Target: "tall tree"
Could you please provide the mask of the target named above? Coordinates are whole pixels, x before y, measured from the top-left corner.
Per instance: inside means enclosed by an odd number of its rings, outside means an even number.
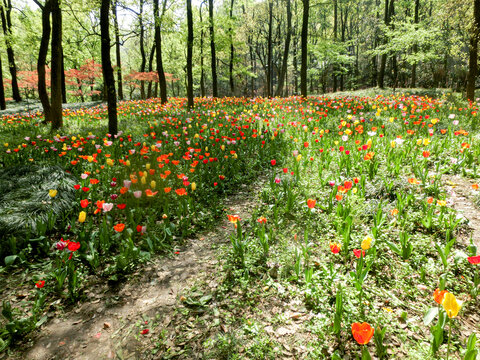
[[[139,3],[139,11],[138,15],[140,35],[140,44],[139,42],[140,47],[141,59],[140,72],[145,72],[146,65],[145,40],[144,41],[145,35],[145,30],[143,22],[143,6],[144,0],[140,0]],[[141,99],[145,99],[145,81],[141,79],[140,85]]]
[[[154,0],[154,8],[155,30],[156,59],[157,69],[159,80],[160,91],[161,103],[163,104],[168,101],[167,95],[167,91],[166,80],[163,66],[162,55],[161,30],[161,19],[159,15],[159,0]],[[166,7],[166,1],[168,0],[163,0],[163,5],[162,18]]]
[[[194,37],[193,32],[193,20],[192,7],[191,0],[187,0],[187,24],[188,28],[187,41],[187,65],[186,63],[187,71],[187,91],[188,107],[189,109],[193,108],[194,104],[193,87],[192,59],[193,55],[193,41]]]
[[[153,62],[155,54],[156,47],[155,40],[154,42],[151,49],[149,57],[149,64],[148,71],[151,72],[153,71]],[[152,95],[152,81],[149,81],[147,89],[147,98],[150,98]],[[158,85],[157,81],[155,84],[156,84],[155,87],[159,86]],[[142,1],[144,0],[140,0]]]
[[[100,15],[101,41],[102,69],[104,81],[106,89],[108,108],[108,123],[109,133],[113,136],[118,133],[117,109],[115,85],[113,70],[110,55],[110,44],[109,21],[109,14],[110,0],[102,0],[101,4]]]
[[[5,111],[6,107],[5,94],[4,89],[3,74],[1,58],[0,56],[0,109]]]
[[[230,7],[230,11],[229,15],[230,21],[228,33],[229,33],[230,47],[229,71],[229,77],[230,91],[233,96],[234,94],[235,89],[233,73],[234,61],[234,54],[233,33],[233,14],[234,0],[231,0]]]
[[[268,48],[267,53],[267,73],[266,80],[267,84],[266,89],[266,96],[271,98],[272,94],[272,76],[273,72],[272,49],[273,45],[272,42],[273,20],[273,4],[272,0],[268,0],[268,14],[269,18],[268,23],[268,33],[267,44]]]
[[[419,20],[419,14],[420,0],[415,0],[414,17],[414,23],[417,27],[418,26]],[[417,64],[415,61],[412,65],[412,73],[411,86],[412,88],[416,87],[416,76]],[[418,50],[418,46],[416,42],[415,42],[413,46],[413,53],[415,53],[416,54]]]
[[[309,0],[302,0],[303,6],[302,26],[301,35],[301,68],[300,72],[301,82],[300,86],[301,90],[301,94],[303,97],[307,97],[307,64],[308,56],[307,58],[308,52],[308,31],[309,9]]]
[[[206,96],[205,83],[204,62],[204,55],[203,51],[204,45],[204,31],[203,27],[202,10],[202,6],[206,2],[202,2],[200,5],[199,10],[199,14],[201,27],[200,40],[200,70],[201,72],[200,77],[200,81],[201,97],[205,97]]]
[[[14,53],[12,39],[12,26],[11,17],[12,5],[11,0],[3,0],[0,4],[0,14],[2,25],[6,46],[9,65],[9,70],[11,75],[12,85],[12,95],[14,100],[18,102],[21,101],[21,96],[19,90],[17,78],[17,70],[16,66]]]
[[[334,6],[334,42],[338,41],[337,40],[338,26],[338,5],[337,0],[333,0]],[[334,65],[333,70],[333,92],[336,92],[337,90],[337,82],[336,69],[336,65]]]
[[[121,56],[121,50],[120,35],[117,14],[117,0],[112,0],[112,12],[114,23],[115,44],[116,54],[116,67],[117,73],[118,95],[118,99],[122,101],[124,97],[123,92],[122,67]]]
[[[292,28],[292,17],[291,4],[290,0],[286,0],[287,20],[287,24],[285,44],[284,50],[281,70],[279,76],[278,85],[276,95],[278,96],[282,96],[287,72],[288,62],[289,49],[290,45]]]
[[[381,55],[380,69],[378,73],[377,82],[377,86],[382,89],[384,88],[384,78],[386,65],[387,55],[386,53],[385,53]],[[389,7],[389,0],[385,0],[385,7],[384,22],[387,27],[388,27],[390,18]],[[384,42],[385,44],[387,41],[386,36]]]
[[[51,6],[52,24],[51,55],[51,110],[52,121],[51,125],[53,131],[63,126],[62,109],[62,14],[60,6],[60,0],[52,0]]]
[[[471,32],[469,52],[469,69],[467,81],[467,90],[466,95],[468,100],[474,101],[475,97],[475,86],[476,80],[478,73],[478,44],[480,33],[480,0],[474,0],[474,16],[473,23],[471,28]]]
[[[45,122],[52,122],[51,108],[46,85],[46,71],[45,73],[46,60],[48,53],[48,49],[51,31],[50,17],[51,11],[51,0],[46,0],[44,5],[38,1],[34,0],[35,2],[40,8],[42,12],[42,34],[37,62],[38,84],[38,91],[40,100],[42,104]]]
[[[213,0],[208,0],[209,4],[209,25],[210,37],[211,57],[212,79],[212,83],[213,97],[218,97],[217,78],[217,71],[216,66],[217,58],[216,60],[215,42],[214,29],[213,6]]]

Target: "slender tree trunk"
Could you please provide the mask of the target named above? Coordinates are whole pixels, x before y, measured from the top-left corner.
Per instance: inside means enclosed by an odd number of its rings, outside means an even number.
[[[52,6],[51,10],[52,16],[52,28],[51,51],[51,104],[52,126],[52,130],[60,129],[63,125],[62,110],[62,83],[61,79],[62,65],[62,17],[60,5],[60,0],[52,0]]]
[[[478,73],[478,44],[480,33],[480,0],[474,0],[474,21],[472,25],[469,53],[469,70],[467,80],[467,90],[466,95],[468,100],[475,101],[475,86],[476,80]]]
[[[200,6],[199,12],[201,28],[200,39],[200,70],[201,68],[200,83],[201,97],[205,97],[206,96],[205,83],[204,60],[204,55],[203,51],[204,45],[204,34],[203,25],[202,10],[202,6],[204,3],[202,2]]]
[[[140,0],[139,3],[139,17],[140,39],[140,47],[141,59],[140,72],[145,72],[146,62],[146,58],[144,40],[144,35],[145,31],[143,23],[143,6],[144,0]],[[145,99],[145,81],[141,79],[140,86],[140,95],[141,99]]]
[[[334,4],[334,40],[335,44],[337,40],[338,26],[338,5],[337,0],[333,0]],[[337,68],[336,64],[334,64],[333,69],[333,92],[336,92],[337,90],[337,83],[336,68]]]
[[[419,14],[420,0],[415,0],[414,21],[416,28],[419,21]],[[411,87],[414,88],[416,87],[416,77],[417,63],[415,62],[412,66],[412,72]],[[413,46],[413,53],[416,54],[418,50],[418,47],[416,43]]]
[[[230,16],[229,38],[230,36],[230,49],[229,70],[229,77],[230,91],[232,96],[234,95],[235,89],[233,73],[234,63],[234,54],[233,33],[232,25],[233,21],[233,14],[234,0],[231,0],[229,18]]]
[[[161,29],[160,31],[161,21],[159,15],[159,0],[154,0],[154,6],[155,28],[155,33],[156,55],[157,69],[159,80],[160,91],[161,103],[164,104],[168,101],[167,94],[166,80],[164,71],[163,66],[162,58],[161,37]],[[165,5],[166,0],[163,0],[163,6],[165,9],[166,3]],[[161,14],[163,15],[164,10]]]
[[[345,35],[348,18],[348,7],[344,10],[342,6],[341,11],[341,40],[342,44],[345,44]],[[343,71],[340,76],[340,91],[344,91],[344,76]],[[344,64],[339,64],[342,65]]]
[[[266,94],[267,98],[272,96],[272,72],[273,68],[272,55],[272,38],[273,16],[273,4],[272,0],[269,0],[268,4],[269,14],[268,33],[268,37],[267,44],[268,48],[267,53],[267,72],[266,81],[267,83]]]
[[[193,50],[193,42],[194,38],[193,29],[193,20],[192,7],[191,0],[187,0],[187,24],[188,28],[187,39],[187,65],[186,63],[187,71],[187,94],[188,108],[191,109],[194,107],[193,80],[192,64]]]
[[[3,3],[0,3],[0,14],[2,25],[6,46],[7,54],[9,65],[9,69],[11,76],[12,84],[12,96],[15,101],[18,102],[22,101],[20,94],[18,86],[17,75],[17,71],[16,67],[14,54],[12,40],[12,32],[11,13],[12,7],[11,0],[3,0]]]
[[[51,0],[46,0],[45,5],[41,8],[42,12],[42,34],[37,62],[38,84],[38,91],[40,100],[42,104],[44,116],[44,122],[52,122],[51,108],[46,85],[46,69],[45,69],[51,30],[50,18],[51,10]]]
[[[208,0],[209,4],[209,25],[210,37],[211,57],[212,77],[212,81],[213,97],[218,97],[217,79],[216,58],[215,41],[214,34],[214,30],[213,7],[213,0]]]
[[[148,71],[151,72],[153,71],[153,61],[155,53],[156,47],[156,46],[155,42],[154,42],[151,49],[149,57],[149,64]],[[150,98],[152,95],[152,81],[149,81],[148,85],[147,94],[147,98]]]
[[[62,45],[61,54],[61,81],[62,99],[62,103],[65,104],[67,103],[66,81],[65,76],[65,59],[63,51],[63,47]]]
[[[124,99],[123,91],[122,66],[121,60],[120,37],[118,21],[117,14],[117,0],[112,0],[112,12],[114,23],[115,44],[117,69],[116,67],[117,74],[118,94],[119,101]]]
[[[4,88],[3,76],[3,72],[1,58],[0,56],[0,108],[1,110],[5,110],[6,108],[6,104]]]
[[[108,114],[109,122],[108,120],[109,133],[112,137],[118,133],[117,109],[115,85],[114,75],[110,55],[110,44],[109,21],[109,14],[110,0],[102,0],[101,4],[100,15],[101,39],[102,70],[106,88],[108,108]]]
[[[301,33],[301,68],[300,72],[301,82],[301,93],[302,97],[307,97],[307,68],[308,34],[308,30],[309,8],[309,0],[302,0],[303,6],[302,30]]]
[[[377,86],[382,89],[384,88],[384,80],[385,70],[386,66],[387,54],[382,54],[381,57],[380,68],[378,74],[377,82]],[[385,18],[384,16],[385,25],[388,26],[389,22],[389,0],[385,0]],[[384,39],[385,43],[388,40]]]
[[[287,72],[289,50],[291,38],[292,26],[291,21],[292,19],[291,4],[290,0],[286,0],[287,10],[287,27],[286,31],[287,31],[284,50],[282,63],[282,67],[279,76],[279,82],[276,94],[278,96],[283,96],[283,89]]]

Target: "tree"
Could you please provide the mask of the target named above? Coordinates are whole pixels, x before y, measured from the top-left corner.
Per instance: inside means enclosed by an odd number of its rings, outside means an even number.
[[[213,0],[208,0],[209,4],[209,25],[210,37],[211,57],[212,79],[213,97],[218,97],[217,78],[217,70],[216,66],[217,58],[216,60],[215,41],[214,25],[213,10]]]
[[[302,28],[301,33],[301,68],[300,72],[301,78],[301,94],[303,97],[307,97],[307,69],[308,33],[309,7],[309,0],[302,0],[303,6]]]
[[[11,0],[4,0],[0,4],[0,14],[2,25],[6,46],[9,65],[9,70],[11,75],[12,85],[12,96],[15,101],[20,102],[21,98],[19,91],[16,73],[17,71],[13,47],[12,34],[12,24],[11,17],[12,5]]]
[[[140,36],[139,35],[140,44],[139,42],[140,47],[141,59],[140,72],[145,72],[146,65],[145,42],[145,28],[143,22],[143,5],[144,1],[140,0],[139,3],[139,11],[138,18],[139,22]],[[145,81],[142,81],[140,85],[141,99],[145,99]]]
[[[286,0],[287,6],[286,4],[287,14],[287,30],[286,28],[287,33],[285,41],[285,45],[284,50],[281,70],[279,75],[278,86],[276,94],[278,96],[283,96],[283,90],[288,64],[288,58],[291,38],[292,26],[292,16],[291,5],[290,0]]]
[[[229,17],[230,23],[228,31],[230,40],[230,49],[229,70],[229,77],[230,91],[232,95],[234,95],[235,89],[233,73],[234,61],[234,53],[233,32],[233,14],[234,0],[231,0]]]
[[[109,134],[116,135],[118,131],[117,118],[117,111],[116,96],[114,75],[110,57],[110,45],[109,22],[109,12],[110,0],[102,0],[101,4],[100,15],[101,41],[102,68],[104,80],[106,88],[108,107],[108,122]]]
[[[467,89],[466,96],[468,100],[475,101],[475,86],[476,80],[478,73],[478,44],[480,33],[480,0],[474,0],[474,14],[473,23],[471,28],[471,32],[469,52],[469,69],[467,81]]]
[[[51,6],[52,24],[51,55],[51,110],[52,130],[60,129],[63,125],[62,110],[62,15],[60,5],[60,0],[52,0]]]
[[[112,0],[112,12],[114,23],[115,44],[116,54],[116,66],[117,76],[118,92],[118,96],[119,100],[123,100],[124,98],[123,94],[122,73],[121,51],[120,46],[121,46],[120,41],[120,35],[117,14],[117,0]]]
[[[166,81],[163,67],[162,54],[161,31],[161,19],[159,15],[159,0],[154,0],[155,37],[156,53],[157,73],[158,71],[160,89],[161,103],[163,104],[168,101],[167,96],[167,92]],[[164,15],[167,0],[163,0],[163,4],[162,17]]]
[[[191,0],[187,0],[187,22],[188,26],[187,45],[187,91],[188,107],[189,109],[193,108],[194,104],[193,85],[192,60],[193,54],[193,42],[194,38],[193,31],[193,20],[192,7]]]
[[[2,68],[1,57],[0,58],[0,109],[5,111],[6,107],[5,94],[4,89],[3,72]]]

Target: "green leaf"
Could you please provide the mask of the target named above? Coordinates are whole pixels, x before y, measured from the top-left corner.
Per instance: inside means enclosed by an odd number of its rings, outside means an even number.
[[[433,307],[429,309],[425,315],[423,321],[425,326],[428,326],[435,318],[438,314],[438,307]]]
[[[36,324],[35,323],[36,327],[38,327],[42,325],[46,322],[48,318],[47,315],[44,315]]]
[[[13,264],[18,257],[19,259],[18,255],[11,255],[6,257],[5,257],[4,261],[6,266],[9,266]]]

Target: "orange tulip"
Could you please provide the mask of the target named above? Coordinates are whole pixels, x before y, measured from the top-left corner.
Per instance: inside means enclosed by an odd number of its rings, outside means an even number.
[[[228,219],[231,223],[235,224],[239,221],[241,220],[239,216],[237,215],[227,215]]]
[[[447,293],[447,290],[441,290],[437,288],[434,292],[433,295],[435,301],[439,304],[441,304],[443,302],[445,294]]]
[[[316,204],[316,200],[314,199],[308,199],[307,201],[307,205],[310,209],[314,208]]]
[[[122,223],[118,223],[120,224],[116,224],[114,227],[114,230],[117,232],[122,232],[124,230],[125,226],[126,225]]]
[[[354,338],[360,345],[364,345],[368,344],[372,337],[374,333],[374,328],[371,327],[371,325],[365,322],[363,323],[358,323],[358,322],[352,324],[352,333]]]

